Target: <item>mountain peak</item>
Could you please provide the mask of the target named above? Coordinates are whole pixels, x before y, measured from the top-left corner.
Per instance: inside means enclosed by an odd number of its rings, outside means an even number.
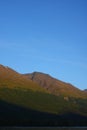
[[[38,84],[42,87],[46,89],[51,93],[57,96],[60,95],[74,97],[82,97],[84,95],[82,91],[69,83],[66,83],[57,79],[56,79],[51,76],[47,74],[45,74],[41,72],[32,72],[34,73],[26,74],[25,75],[25,76]]]
[[[0,64],[0,67],[5,68],[10,68],[7,66],[3,66],[5,65]]]
[[[31,73],[26,73],[28,74],[32,74],[33,75],[37,74],[40,75],[38,74],[42,75],[46,75],[50,76],[51,75],[41,72],[35,71]]]
[[[0,64],[0,79],[1,83],[3,81],[5,85],[5,81],[7,83],[8,81],[9,87],[11,83],[13,87],[13,85],[16,86],[18,82],[19,83],[20,83],[19,87],[20,86],[22,85],[20,84],[24,85],[24,87],[26,83],[28,88],[30,85],[27,85],[30,84],[34,84],[32,85],[31,86],[34,86],[35,86],[35,87],[31,87],[31,88],[36,90],[36,87],[37,86],[39,86],[38,88],[42,90],[43,89],[52,94],[57,96],[62,95],[66,97],[68,96],[69,98],[69,96],[72,97],[85,97],[83,98],[87,97],[87,96],[84,91],[82,91],[74,86],[68,83],[66,83],[55,78],[54,78],[48,74],[42,73],[43,72],[38,72],[36,71],[32,73],[22,74],[19,73],[12,69],[7,66],[4,66]]]
[[[10,73],[14,73],[13,72],[17,74],[20,74],[13,69],[7,66],[5,66],[1,64],[0,65],[0,71],[4,72],[2,73],[8,73],[6,74]]]

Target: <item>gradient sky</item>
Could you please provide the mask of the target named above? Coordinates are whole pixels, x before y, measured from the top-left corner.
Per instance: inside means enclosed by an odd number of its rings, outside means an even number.
[[[34,71],[37,71],[47,73],[56,78],[72,84],[81,89],[87,89],[87,0],[0,0],[0,64],[11,67],[12,68],[21,73],[30,73]]]

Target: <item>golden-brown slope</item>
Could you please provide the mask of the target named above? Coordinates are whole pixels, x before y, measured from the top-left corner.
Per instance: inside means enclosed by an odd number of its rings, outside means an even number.
[[[47,91],[47,90],[39,86],[39,85],[28,78],[21,74],[20,74],[8,67],[6,67],[2,65],[0,65],[0,88],[4,87],[7,88],[12,88],[10,89],[15,88],[17,88],[30,89],[34,91],[48,92]]]
[[[79,89],[68,83],[63,82],[52,77],[50,75],[38,72],[35,72],[30,74],[26,74],[24,75],[33,81],[37,83],[44,88],[45,88],[51,93],[55,95],[60,95],[72,97],[83,98],[87,98],[87,94],[83,91],[82,91]]]

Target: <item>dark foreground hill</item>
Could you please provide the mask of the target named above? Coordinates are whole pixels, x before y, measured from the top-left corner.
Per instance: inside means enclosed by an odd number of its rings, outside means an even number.
[[[7,67],[0,65],[0,126],[87,126],[87,95],[85,92],[78,89],[71,85],[55,79],[47,75],[41,73],[39,77],[40,83],[35,81],[34,79],[35,73],[33,77],[30,75],[33,78],[29,78],[29,73],[27,76],[25,75],[20,74],[13,70],[8,67]],[[71,94],[71,90],[73,94],[72,96]],[[44,82],[47,84],[42,84]],[[49,84],[52,83],[52,86]],[[55,90],[55,91],[52,90],[56,89]],[[56,92],[56,93],[53,92],[57,91]],[[49,81],[47,80],[50,79]]]
[[[0,100],[0,126],[86,126],[87,121],[87,117],[82,116],[77,114],[71,113],[66,113],[61,115],[51,114],[53,113],[42,112],[34,110],[27,108],[29,109],[20,106],[5,102]]]

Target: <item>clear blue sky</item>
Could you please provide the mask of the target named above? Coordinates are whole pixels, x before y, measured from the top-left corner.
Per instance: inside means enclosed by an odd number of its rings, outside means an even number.
[[[34,71],[38,71],[42,72],[47,73],[56,78],[72,84],[81,89],[83,89],[87,88],[87,0],[0,0],[0,63],[4,65],[9,66],[17,71],[21,73],[30,73]]]

